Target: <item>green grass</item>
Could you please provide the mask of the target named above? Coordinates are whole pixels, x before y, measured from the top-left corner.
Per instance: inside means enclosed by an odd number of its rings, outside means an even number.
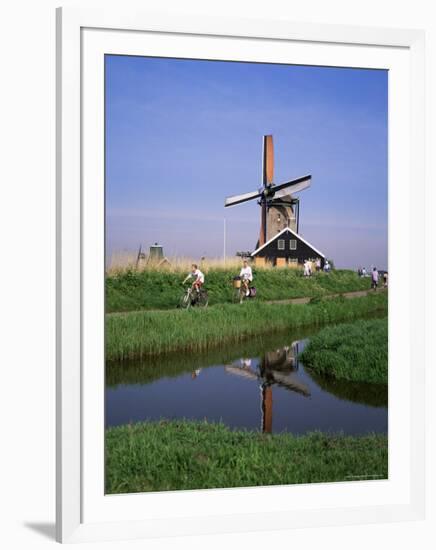
[[[180,273],[164,270],[156,270],[138,272],[131,270],[106,277],[106,312],[133,311],[147,309],[171,309],[177,306],[184,289],[182,282],[185,276]],[[356,273],[349,270],[335,270],[329,274],[319,273],[308,279],[303,277],[300,270],[275,268],[271,269],[254,268],[254,285],[258,290],[258,301],[264,301],[286,299],[301,297],[316,297],[356,290],[364,290],[370,288],[370,278],[359,278]],[[231,284],[232,278],[239,273],[233,269],[210,268],[206,274],[206,281],[205,286],[208,292],[211,305],[231,302],[233,290]]]
[[[156,491],[235,487],[343,481],[353,479],[385,479],[388,475],[388,448],[386,435],[368,435],[355,437],[316,432],[301,436],[294,436],[286,433],[269,435],[248,431],[233,431],[221,424],[184,421],[160,421],[109,428],[106,432],[106,492],[111,494]]]
[[[371,313],[387,312],[387,295],[380,293],[352,299],[339,298],[330,300],[320,301],[314,304],[264,304],[257,302],[245,303],[241,305],[227,304],[205,309],[179,310],[174,311],[134,312],[126,314],[106,315],[106,360],[118,360],[139,358],[154,354],[159,354],[178,351],[198,351],[218,346],[225,346],[235,342],[239,342],[249,337],[256,337],[262,334],[288,330],[306,326],[315,326],[327,323],[352,320]]]
[[[341,380],[356,382],[365,382],[379,384],[387,384],[388,380],[388,322],[387,318],[372,320],[362,320],[347,324],[342,324],[332,327],[328,327],[323,329],[311,339],[308,345],[300,356],[306,366],[321,375],[326,375]]]

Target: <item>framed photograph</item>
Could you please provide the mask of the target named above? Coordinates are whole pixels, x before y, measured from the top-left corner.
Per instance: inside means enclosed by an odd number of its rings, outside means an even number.
[[[424,36],[422,31],[311,25],[285,21],[193,17],[63,8],[57,11],[57,329],[57,537],[60,543],[420,519],[424,514],[424,288],[416,278],[424,269]]]

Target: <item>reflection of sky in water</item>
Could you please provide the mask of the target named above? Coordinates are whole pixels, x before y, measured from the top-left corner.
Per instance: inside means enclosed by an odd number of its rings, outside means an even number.
[[[136,421],[181,418],[214,421],[221,421],[233,428],[262,429],[262,383],[272,387],[272,428],[273,432],[288,431],[299,434],[314,430],[329,431],[342,431],[347,434],[359,434],[369,432],[387,432],[388,415],[384,397],[378,400],[371,397],[371,393],[377,392],[383,396],[384,390],[374,386],[354,384],[342,384],[338,386],[328,380],[312,377],[300,362],[292,369],[283,365],[279,367],[273,360],[278,357],[272,351],[260,357],[242,357],[226,363],[194,368],[189,372],[171,377],[164,376],[149,383],[122,383],[106,389],[106,415],[107,425],[118,425]],[[286,354],[292,361],[292,349]],[[375,406],[364,403],[374,403],[382,406]],[[304,342],[300,342],[300,353]],[[349,392],[349,386],[353,386],[353,391]]]

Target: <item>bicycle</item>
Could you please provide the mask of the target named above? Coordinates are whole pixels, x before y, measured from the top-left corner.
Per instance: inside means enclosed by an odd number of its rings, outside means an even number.
[[[202,288],[199,289],[199,291],[195,290],[190,286],[185,291],[180,300],[179,307],[184,309],[188,309],[191,307],[208,307],[208,295],[207,291]]]
[[[242,284],[240,277],[235,277],[233,280],[234,291],[233,296],[233,302],[241,304],[247,299],[255,297],[255,291],[251,290],[255,287],[248,287],[249,293],[247,297],[247,289],[244,284]]]

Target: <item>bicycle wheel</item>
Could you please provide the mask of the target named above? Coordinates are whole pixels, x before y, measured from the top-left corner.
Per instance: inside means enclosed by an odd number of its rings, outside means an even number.
[[[208,296],[207,291],[202,291],[204,290],[200,291],[196,304],[197,305],[200,307],[207,307],[208,303]]]
[[[247,299],[246,292],[245,288],[241,287],[240,292],[240,296],[239,303],[241,304]]]
[[[232,297],[232,302],[235,303],[239,303],[240,297],[240,289],[236,288],[237,289],[234,289]]]
[[[180,307],[184,309],[188,309],[191,305],[191,294],[190,292],[186,292],[182,297],[180,301]]]
[[[239,304],[243,302],[245,298],[245,293],[242,287],[240,288],[235,290],[233,298],[233,302],[237,304]]]

